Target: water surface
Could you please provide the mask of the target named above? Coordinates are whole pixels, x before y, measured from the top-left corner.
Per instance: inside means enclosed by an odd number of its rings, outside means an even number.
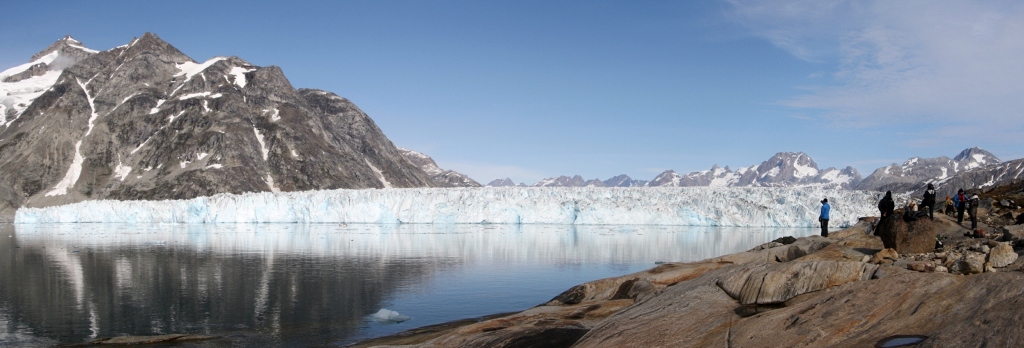
[[[19,224],[0,227],[0,346],[39,346],[80,343],[99,337],[184,333],[222,335],[225,339],[193,344],[200,346],[338,346],[358,340],[448,321],[503,312],[523,310],[546,301],[578,283],[645,270],[660,262],[687,262],[738,252],[785,235],[802,236],[817,233],[816,229],[720,228],[671,226],[481,225],[264,224],[142,225],[94,224]],[[367,317],[384,307],[413,318],[403,323],[380,323]]]

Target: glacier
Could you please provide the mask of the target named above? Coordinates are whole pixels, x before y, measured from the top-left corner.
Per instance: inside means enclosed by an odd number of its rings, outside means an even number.
[[[847,227],[856,223],[859,217],[877,215],[876,205],[883,195],[879,192],[831,189],[822,187],[783,188],[779,187],[658,187],[624,188],[567,187],[555,188],[486,187],[482,188],[417,188],[349,189],[291,192],[267,192],[217,195],[184,200],[140,201],[96,200],[42,208],[19,208],[15,216],[15,224],[36,223],[365,223],[388,224],[415,223],[446,224],[564,224],[591,225],[669,225],[747,227],[817,227],[821,198],[828,198],[832,206],[830,226]],[[905,201],[907,197],[899,196],[896,201]]]

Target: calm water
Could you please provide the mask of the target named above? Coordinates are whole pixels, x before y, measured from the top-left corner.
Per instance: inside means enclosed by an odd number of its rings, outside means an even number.
[[[183,333],[220,335],[226,338],[195,345],[202,346],[340,346],[362,338],[373,337],[452,320],[526,309],[543,302],[578,283],[652,268],[657,261],[694,261],[744,250],[785,235],[803,236],[817,233],[816,229],[718,228],[670,226],[469,225],[310,225],[292,224],[146,225],[55,224],[51,225],[0,225],[0,346],[43,346],[84,342],[97,337]],[[379,323],[368,316],[385,307],[412,318],[404,323]]]

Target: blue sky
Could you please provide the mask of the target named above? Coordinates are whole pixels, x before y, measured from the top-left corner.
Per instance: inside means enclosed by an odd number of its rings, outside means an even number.
[[[5,4],[0,39],[0,69],[16,66],[63,35],[71,35],[91,48],[102,50],[127,43],[146,32],[153,32],[197,61],[233,54],[259,66],[280,65],[294,86],[328,90],[350,99],[366,112],[395,144],[432,155],[441,167],[464,172],[482,183],[505,177],[529,184],[546,177],[577,174],[602,180],[620,174],[648,180],[668,168],[682,173],[708,169],[714,164],[736,167],[754,165],[781,151],[805,151],[822,167],[854,165],[865,176],[878,167],[913,157],[953,156],[966,147],[979,146],[1006,160],[1024,158],[1024,3],[1013,1],[787,1],[722,1],[265,1],[229,2],[179,1],[24,1]]]

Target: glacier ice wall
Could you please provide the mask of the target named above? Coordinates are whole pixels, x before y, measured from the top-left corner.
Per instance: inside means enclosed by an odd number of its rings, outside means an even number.
[[[853,225],[859,217],[878,215],[875,207],[882,194],[878,192],[827,189],[818,187],[790,188],[716,188],[707,187],[591,188],[547,188],[488,187],[484,188],[434,188],[335,190],[275,193],[222,194],[186,200],[142,201],[120,201],[100,200],[43,208],[21,208],[16,212],[15,223],[93,222],[112,223],[372,223],[454,223],[573,224],[588,225],[621,224],[758,227],[817,227],[821,198],[828,198],[832,207],[830,226],[843,227]]]

